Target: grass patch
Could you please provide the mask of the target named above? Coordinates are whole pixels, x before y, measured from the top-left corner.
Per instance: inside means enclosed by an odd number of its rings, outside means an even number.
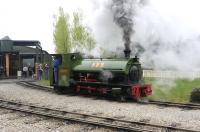
[[[145,79],[145,82],[148,83],[152,84],[153,94],[148,98],[155,100],[167,101],[178,102],[183,102],[181,103],[189,102],[190,100],[190,94],[193,88],[200,87],[200,79],[191,80],[181,79],[174,80],[160,79]]]
[[[50,86],[50,80],[38,80],[37,82],[39,85],[46,86]]]

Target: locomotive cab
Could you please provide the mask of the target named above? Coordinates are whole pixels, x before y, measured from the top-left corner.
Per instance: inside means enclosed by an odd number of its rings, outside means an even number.
[[[69,82],[71,74],[71,73],[73,66],[78,65],[80,60],[82,59],[81,56],[77,53],[72,53],[68,54],[53,54],[52,57],[52,63],[50,69],[50,85],[53,86],[55,87],[53,88],[64,87],[69,87]],[[56,82],[55,76],[56,76],[54,70],[55,72],[55,68],[54,64],[56,58],[57,59],[60,61],[58,65],[57,80]]]

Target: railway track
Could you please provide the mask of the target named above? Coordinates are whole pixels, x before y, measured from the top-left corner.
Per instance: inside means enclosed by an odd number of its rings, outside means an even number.
[[[200,104],[194,103],[177,103],[173,102],[161,101],[147,100],[149,101],[141,101],[136,103],[138,103],[146,105],[156,105],[166,107],[176,107],[186,109],[200,109]],[[53,88],[44,86],[42,86],[28,82],[18,82],[20,83],[16,83],[22,86],[28,87],[31,88],[38,89],[46,91],[50,91],[53,92]]]
[[[25,112],[31,114],[33,114],[41,116],[63,120],[66,120],[76,122],[98,126],[115,129],[116,130],[132,131],[145,132],[164,131],[170,131],[192,132],[196,132],[198,131],[188,129],[180,128],[169,126],[167,126],[152,124],[141,122],[131,121],[114,118],[100,116],[84,114],[80,113],[66,111],[62,111],[33,105],[18,103],[20,102],[16,102],[0,99],[0,107],[3,108],[21,112]]]
[[[175,107],[182,108],[185,109],[183,108],[188,109],[200,109],[200,104],[190,103],[178,103],[172,102],[162,101],[158,101],[150,100],[146,103],[149,104],[157,105],[167,107]]]
[[[25,80],[18,80],[15,79],[11,80],[13,79],[9,80],[10,79],[6,80],[7,79],[3,80],[0,79],[0,84],[9,84],[21,82],[25,82]],[[26,81],[30,82],[34,82],[35,81],[31,79],[27,79]]]
[[[32,88],[41,90],[51,92],[53,92],[53,88],[45,86],[43,86],[32,83],[26,81],[23,81],[15,83],[17,84],[24,87]]]

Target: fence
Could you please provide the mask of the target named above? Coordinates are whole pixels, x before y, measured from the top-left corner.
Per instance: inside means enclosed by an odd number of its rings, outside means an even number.
[[[183,78],[181,79],[188,78],[192,78],[192,79],[196,78],[200,78],[200,71],[198,72],[188,72],[172,71],[161,71],[147,70],[143,70],[143,77],[152,78],[167,78],[165,79],[169,78],[167,79],[173,78],[171,79],[176,78]]]

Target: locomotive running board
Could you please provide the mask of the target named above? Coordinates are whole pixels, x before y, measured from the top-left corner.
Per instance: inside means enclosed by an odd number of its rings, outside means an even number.
[[[77,81],[75,82],[79,85],[86,86],[90,85],[88,86],[102,87],[130,87],[133,85],[119,84],[113,84],[109,83],[95,82],[89,82]]]

